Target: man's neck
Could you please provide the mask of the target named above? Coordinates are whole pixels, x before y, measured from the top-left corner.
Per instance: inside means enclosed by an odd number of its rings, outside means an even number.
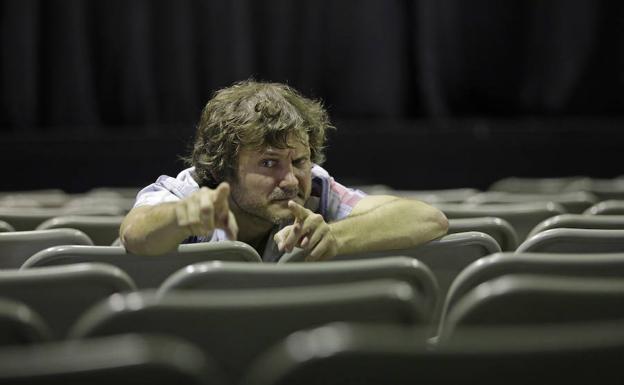
[[[261,255],[263,254],[270,232],[276,225],[270,222],[253,216],[243,211],[239,210],[239,208],[232,204],[231,209],[237,221],[238,229],[238,235],[237,239],[242,242],[249,244],[251,246]]]

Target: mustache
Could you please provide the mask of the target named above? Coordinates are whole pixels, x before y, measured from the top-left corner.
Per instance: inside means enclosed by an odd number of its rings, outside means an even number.
[[[286,189],[288,190],[280,189],[276,189],[270,194],[269,199],[272,200],[284,200],[296,198],[299,194],[299,190],[297,189]]]

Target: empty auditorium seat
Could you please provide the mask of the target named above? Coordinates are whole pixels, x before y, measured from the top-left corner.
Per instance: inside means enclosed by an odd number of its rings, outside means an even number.
[[[481,284],[496,278],[512,274],[525,274],[570,277],[609,277],[613,278],[624,277],[624,253],[614,254],[551,254],[529,253],[499,253],[479,259],[464,269],[453,282],[444,301],[442,317],[442,323],[455,304],[469,292]]]
[[[588,178],[567,187],[571,190],[578,190],[587,191],[597,196],[600,201],[613,200],[624,200],[624,180],[615,178],[616,179],[604,179]]]
[[[499,192],[494,192],[490,191],[474,195],[466,199],[465,203],[482,204],[510,203],[545,202],[553,202],[562,206],[566,212],[579,214],[584,212],[585,210],[598,202],[598,198],[594,195],[590,193],[582,191],[545,194],[527,194]]]
[[[545,219],[557,215],[565,213],[564,209],[561,205],[554,203],[534,202],[536,203],[518,203],[484,204],[480,205],[472,204],[435,204],[449,219],[462,218],[487,217],[496,217],[504,219],[512,225],[516,232],[519,242],[523,241],[533,227]]]
[[[448,234],[473,231],[481,232],[489,235],[496,240],[502,251],[511,251],[515,250],[518,244],[516,232],[510,224],[504,219],[493,217],[476,217],[474,218],[458,218],[449,220],[449,225]]]
[[[513,193],[534,194],[557,194],[566,191],[580,191],[578,190],[571,190],[567,187],[585,181],[588,177],[578,176],[573,176],[571,177],[535,178],[517,177],[510,177],[499,180],[494,183],[489,187],[489,191],[496,191]]]
[[[36,229],[36,227],[45,221],[54,217],[69,215],[110,215],[114,216],[123,215],[124,211],[117,207],[101,206],[100,207],[88,206],[89,207],[59,208],[14,208],[0,207],[0,219],[9,223],[18,231],[27,231]]]
[[[65,246],[48,248],[34,255],[23,264],[22,269],[43,266],[50,266],[86,262],[96,262],[107,263],[118,267],[127,273],[133,280],[139,288],[157,288],[170,275],[181,268],[194,263],[213,260],[220,260],[250,262],[262,262],[256,251],[248,245],[241,242],[224,241],[181,245],[174,251],[158,256],[142,256],[129,253],[122,246]]]
[[[27,305],[41,316],[49,327],[55,338],[64,338],[69,328],[84,311],[91,306],[114,293],[132,291],[136,289],[135,285],[126,273],[116,267],[104,264],[86,263],[68,265],[44,267],[21,270],[0,270],[0,296],[19,301]]]
[[[329,262],[322,262],[306,264],[256,264],[216,261],[200,263],[188,266],[171,275],[161,286],[160,292],[168,292],[174,290],[219,290],[281,288],[322,285],[353,282],[361,282],[379,279],[391,279],[407,283],[420,293],[427,313],[432,314],[437,307],[439,294],[437,283],[433,274],[422,262],[410,257],[389,257],[375,259]]]
[[[38,252],[49,247],[59,245],[94,245],[89,237],[81,231],[73,229],[51,229],[49,230],[25,231],[5,232],[0,234],[0,268],[7,269],[5,268],[14,269],[19,268],[29,257]]]
[[[110,194],[115,195],[120,197],[127,198],[135,199],[138,193],[142,187],[97,187],[93,188],[85,194],[91,196],[112,195]]]
[[[29,207],[34,208],[58,208],[63,206],[67,201],[71,199],[71,196],[63,191],[58,189],[46,189],[42,190],[12,191],[0,192],[0,207],[8,207],[25,208]]]
[[[72,228],[80,230],[89,236],[95,245],[108,246],[112,244],[119,236],[119,228],[125,216],[61,216],[49,219],[39,225],[36,230],[59,228]]]
[[[194,291],[170,292],[160,296],[149,293],[137,293],[111,296],[109,300],[96,306],[82,316],[73,329],[71,336],[78,338],[108,335],[130,332],[171,334],[191,341],[215,358],[225,370],[231,383],[236,383],[237,378],[252,359],[276,341],[297,330],[335,321],[355,321],[404,325],[418,325],[425,321],[423,301],[410,285],[401,282],[385,280],[310,287],[291,287],[283,289],[255,289],[226,292]]]
[[[102,207],[115,209],[120,213],[127,213],[133,206],[135,202],[135,198],[126,198],[119,196],[108,196],[103,194],[101,195],[85,195],[71,199],[63,207],[64,210],[69,211],[76,211],[87,210],[90,208],[94,208]]]
[[[558,275],[548,275],[510,274],[482,283],[458,299],[449,310],[440,329],[439,339],[443,341],[458,330],[476,326],[527,325],[580,323],[591,321],[602,321],[619,320],[624,318],[624,279],[600,277],[565,277]]]
[[[25,304],[19,301],[13,300],[0,296],[0,345],[17,345],[37,343],[49,340],[52,337],[49,329],[42,317]]]
[[[432,190],[395,190],[388,192],[388,194],[423,201],[429,203],[460,203],[472,196],[479,193],[479,190],[471,188],[458,188],[454,189]]]
[[[404,249],[336,256],[332,261],[380,258],[395,256],[406,256],[414,258],[422,262],[431,269],[438,283],[441,298],[445,297],[449,287],[459,272],[479,258],[502,251],[494,239],[486,234],[478,232],[466,232],[446,235],[438,239],[410,249]],[[301,249],[296,249],[293,253],[284,256],[278,263],[284,263],[302,261],[304,254]],[[437,322],[440,311],[436,311],[432,321]]]
[[[613,253],[624,252],[624,230],[590,229],[554,228],[540,232],[525,241],[517,247],[517,252],[554,253]]]
[[[190,343],[170,336],[149,336],[128,334],[98,338],[70,341],[63,341],[27,346],[0,347],[0,383],[5,384],[40,385],[90,385],[131,384],[168,385],[173,384],[196,385],[224,385],[220,369],[198,349]]]
[[[457,335],[433,349],[422,341],[423,335],[418,330],[394,327],[345,323],[332,324],[310,330],[293,333],[258,358],[251,366],[240,385],[342,385],[347,384],[370,385],[388,384],[399,385],[427,384],[512,385],[540,384],[561,385],[611,384],[622,382],[621,358],[624,353],[624,329],[621,322],[559,327],[538,326],[529,328],[493,328],[471,330]]]
[[[584,214],[595,215],[624,215],[624,200],[607,200],[598,203],[592,206],[585,211]]]
[[[2,221],[0,219],[0,232],[10,232],[15,231],[15,230],[8,222]]]
[[[624,229],[624,215],[590,215],[568,214],[562,214],[547,219],[540,223],[532,230],[527,238],[529,238],[538,233],[547,230],[557,228],[574,228],[597,229]]]

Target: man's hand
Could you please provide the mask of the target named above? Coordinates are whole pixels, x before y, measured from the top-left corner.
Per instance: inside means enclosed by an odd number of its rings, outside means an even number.
[[[224,230],[230,240],[236,240],[238,229],[235,217],[229,209],[228,199],[230,192],[230,186],[226,182],[222,183],[214,190],[204,187],[176,204],[175,210],[178,226],[187,229],[189,236],[210,236],[216,227]]]
[[[293,214],[295,219],[293,224],[285,227],[274,235],[274,239],[280,252],[286,251],[291,252],[295,246],[299,247],[307,251],[306,261],[315,261],[327,259],[333,257],[337,254],[338,248],[337,242],[329,226],[320,214],[317,214],[306,208],[291,200],[288,203],[288,207]]]

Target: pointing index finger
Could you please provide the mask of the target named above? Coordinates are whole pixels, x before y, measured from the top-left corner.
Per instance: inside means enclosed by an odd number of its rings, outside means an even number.
[[[292,200],[291,199],[288,203],[288,207],[295,217],[297,219],[300,221],[304,221],[312,212],[296,202]]]
[[[213,199],[215,207],[216,206],[224,206],[227,202],[227,200],[229,196],[230,191],[230,187],[228,183],[224,182],[223,182],[214,190],[214,194]]]

